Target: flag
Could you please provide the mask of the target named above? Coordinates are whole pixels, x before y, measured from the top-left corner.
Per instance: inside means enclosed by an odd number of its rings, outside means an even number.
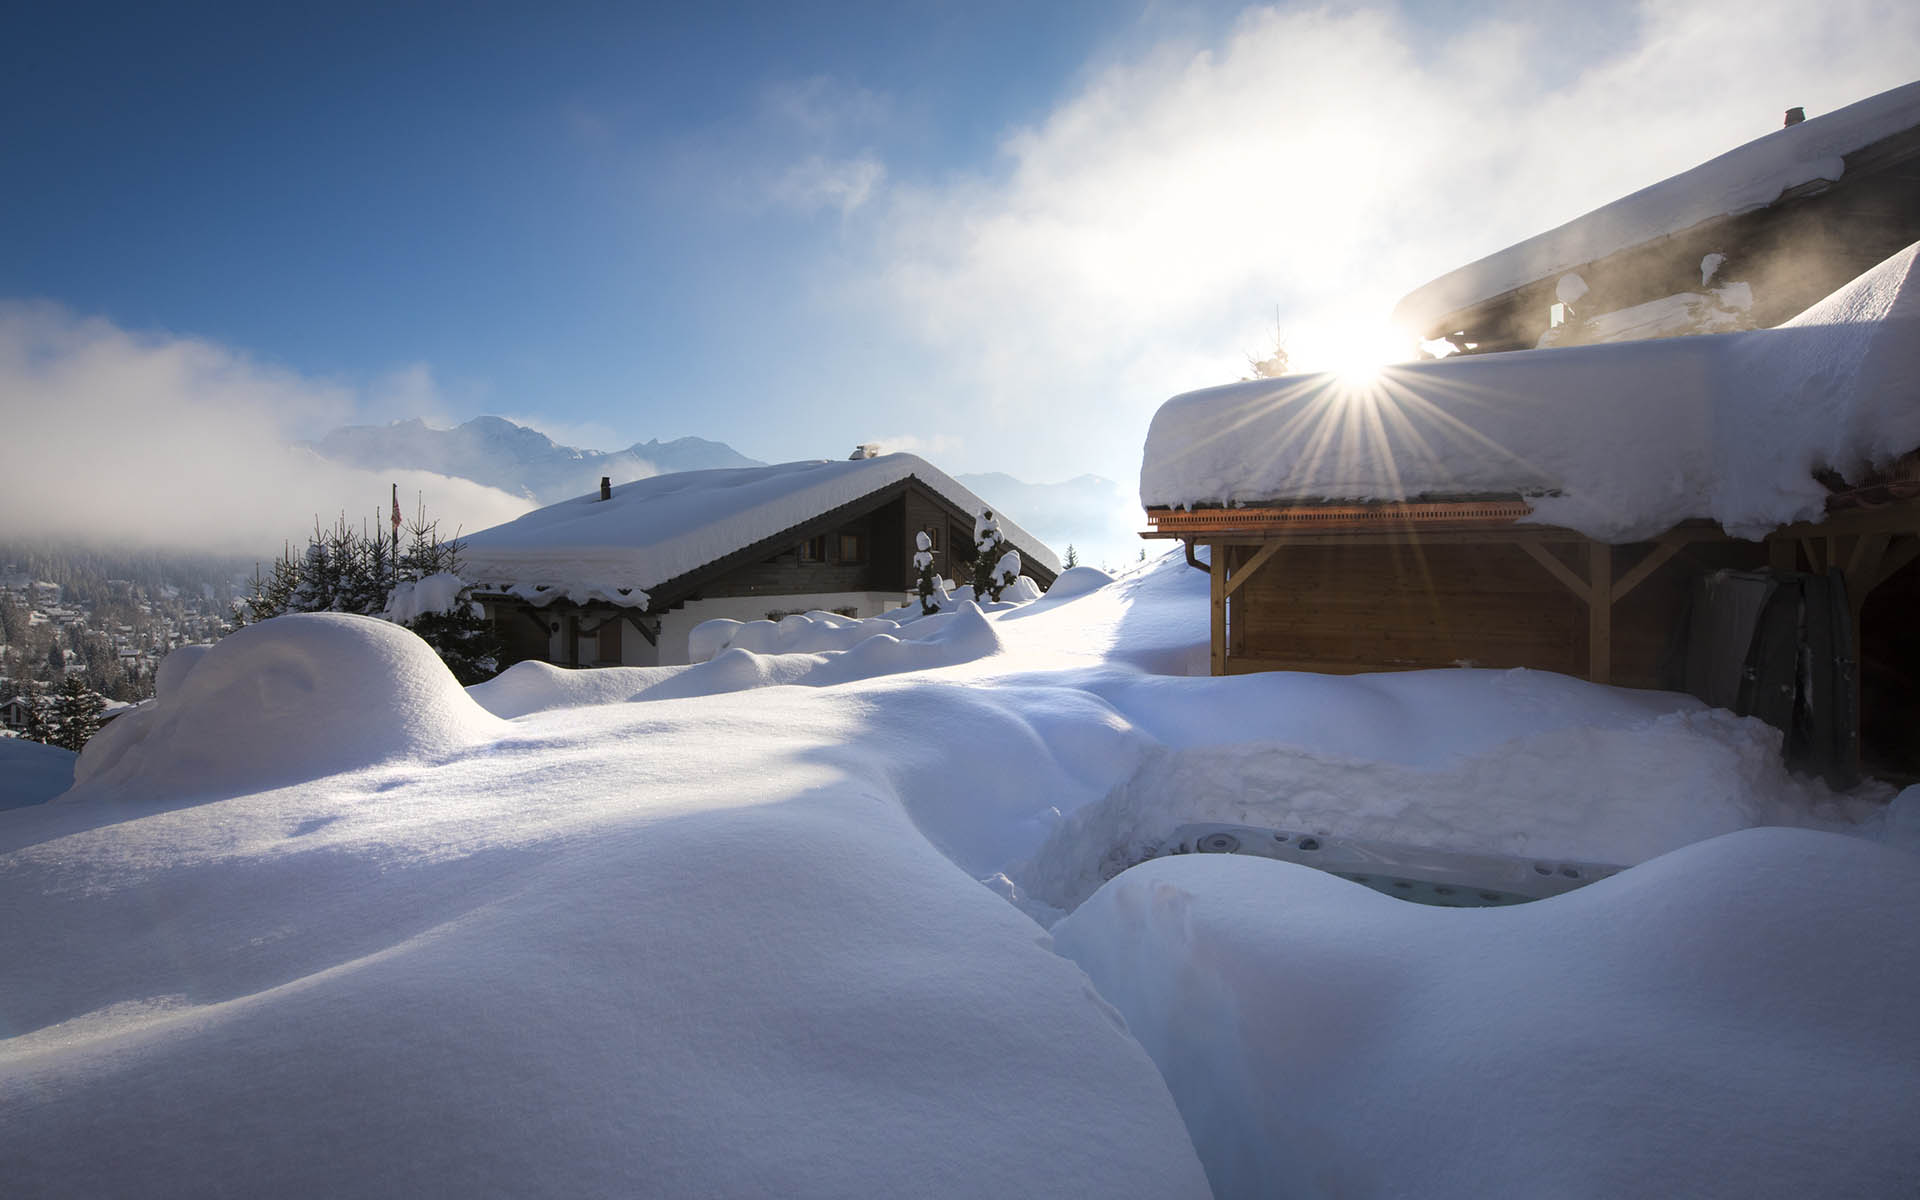
[[[397,482],[393,487],[392,496],[391,523],[393,531],[397,534],[403,522],[397,496]]]

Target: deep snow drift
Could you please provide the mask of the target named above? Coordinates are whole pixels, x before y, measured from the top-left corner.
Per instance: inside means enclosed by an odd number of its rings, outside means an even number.
[[[1675,696],[1605,688],[1542,673],[1455,671],[1342,679],[1297,675],[1202,678],[1207,578],[1174,556],[1109,583],[1070,573],[1055,596],[987,611],[971,605],[850,640],[833,621],[798,622],[770,654],[735,645],[696,667],[567,671],[524,665],[465,693],[403,628],[347,617],[276,618],[168,666],[158,699],[87,750],[71,794],[0,816],[0,960],[32,967],[0,973],[0,1148],[20,1194],[386,1192],[702,1195],[1205,1195],[1189,1077],[1173,1093],[1138,1040],[1040,927],[1095,888],[1113,854],[1203,815],[1306,823],[1323,831],[1633,861],[1764,820],[1846,830],[1882,796],[1840,797],[1779,769],[1771,730]],[[1453,913],[1443,941],[1458,951],[1457,991],[1483,971],[1523,977],[1533,941],[1491,936],[1479,913]],[[1381,896],[1325,905],[1329,938],[1352,919],[1357,970],[1394,978],[1396,945],[1364,935]],[[1437,1164],[1429,1191],[1527,1192],[1539,1181],[1498,1172],[1521,1156]],[[1814,1136],[1858,1173],[1891,1163],[1876,1126],[1821,1122]],[[1364,1098],[1366,1077],[1448,1051],[1395,1023],[1406,1052],[1324,1064]],[[1707,1040],[1689,1067],[1743,1085],[1748,1041],[1731,1033]],[[1825,928],[1827,967],[1846,968],[1887,936],[1871,922]],[[1299,1024],[1333,1047],[1351,997],[1335,980]],[[1655,997],[1619,1019],[1652,1044],[1671,1042],[1677,1010]],[[1745,1109],[1686,1108],[1706,1147],[1731,1143]],[[1541,1101],[1528,1117],[1542,1137],[1573,1138],[1591,1113]],[[1914,1033],[1894,1027],[1876,1049],[1911,1086]],[[1773,1159],[1723,1165],[1728,1189],[1763,1189]],[[1541,1024],[1559,992],[1523,990],[1501,1007]],[[1336,1179],[1349,1145],[1332,1137],[1301,1166]],[[1258,1114],[1225,1072],[1203,1107]],[[1860,977],[1859,1004],[1882,1004],[1913,981]],[[1737,1003],[1683,1014],[1694,1031],[1743,1020]],[[1620,963],[1651,925],[1623,900]],[[1852,1059],[1779,1065],[1783,1075],[1864,1070]],[[1336,1106],[1324,1120],[1359,1138],[1368,1114]],[[1605,916],[1621,889],[1572,897]],[[1187,871],[1258,867],[1210,856]]]
[[[45,802],[66,791],[72,784],[76,755],[71,751],[19,738],[0,738],[0,810]]]
[[[1905,1195],[1920,1176],[1920,1145],[1911,1132],[1920,1050],[1907,1000],[1920,985],[1920,865],[1912,856],[1855,839],[1798,830],[1747,830],[1687,848],[1565,896],[1507,909],[1438,909],[1403,903],[1317,870],[1258,859],[1210,855],[1152,861],[1115,880],[1055,930],[1059,949],[1081,963],[1164,1069],[1218,1195],[1811,1197]]]
[[[402,757],[432,758],[501,732],[496,721],[472,701],[429,647],[411,632],[385,621],[349,613],[294,614],[241,629],[211,647],[194,646],[169,656],[156,676],[156,700],[116,720],[89,743],[75,770],[76,783],[135,788],[148,795],[191,795],[305,779]]]

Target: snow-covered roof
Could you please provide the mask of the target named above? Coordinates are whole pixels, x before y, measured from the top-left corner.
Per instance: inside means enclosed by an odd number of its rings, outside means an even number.
[[[987,507],[979,497],[919,457],[899,453],[858,460],[794,462],[765,467],[695,471],[661,475],[617,486],[607,501],[590,494],[544,508],[465,538],[461,574],[472,582],[506,588],[538,603],[565,598],[578,603],[597,601],[644,607],[651,589],[761,541],[911,478],[970,514]],[[1003,534],[1024,555],[1057,572],[1057,559],[1043,544],[998,513]]]
[[[1920,243],[1895,255],[1794,319],[1773,329],[1663,340],[1469,356],[1391,367],[1366,382],[1322,374],[1223,386],[1174,397],[1156,413],[1146,443],[1140,487],[1144,505],[1186,507],[1279,501],[1390,500],[1513,493],[1533,497],[1534,519],[1618,543],[1651,536],[1689,518],[1712,518],[1738,536],[1757,537],[1782,523],[1820,518],[1828,492],[1813,476],[1824,467],[1856,481],[1920,445]]]
[[[1920,124],[1920,82],[1914,82],[1792,126],[1779,129],[1687,171],[1654,184],[1567,223],[1435,279],[1402,298],[1392,316],[1398,326],[1421,331],[1448,314],[1714,218],[1751,212],[1774,203],[1786,190],[1818,180],[1838,181],[1844,172],[1843,156]]]

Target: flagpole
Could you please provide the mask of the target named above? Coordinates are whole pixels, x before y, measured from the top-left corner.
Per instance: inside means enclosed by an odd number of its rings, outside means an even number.
[[[398,537],[402,521],[398,504],[397,482],[392,485],[391,506],[392,549],[391,560],[391,571],[394,585],[398,585]]]

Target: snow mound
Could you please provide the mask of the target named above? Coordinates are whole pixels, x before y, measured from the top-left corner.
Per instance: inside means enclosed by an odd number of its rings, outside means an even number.
[[[806,653],[848,649],[867,638],[882,635],[900,635],[902,623],[884,617],[855,618],[824,611],[815,611],[802,614],[791,614],[776,621],[764,619],[743,622],[721,617],[698,624],[689,634],[689,656],[694,663],[708,661],[727,648],[745,649],[757,654]]]
[[[1218,1197],[1354,1194],[1453,1197],[1662,1195],[1772,1197],[1902,1195],[1920,1175],[1920,1144],[1911,1135],[1912,1096],[1920,1093],[1920,1030],[1903,1000],[1920,988],[1920,861],[1864,840],[1798,830],[1758,828],[1699,843],[1557,899],[1503,909],[1437,909],[1404,903],[1306,867],[1219,854],[1154,860],[1120,876],[1054,929],[1057,948],[1082,965],[1164,1072]]]
[[[72,785],[76,758],[74,753],[65,749],[11,736],[0,739],[0,810],[42,803],[66,791]]]
[[[385,761],[445,754],[495,732],[495,720],[468,697],[427,644],[406,629],[375,618],[330,613],[286,615],[243,628],[207,649],[164,664],[155,701],[113,722],[87,745],[75,768],[76,785],[89,789],[137,784],[142,795],[180,795],[270,787]]]
[[[776,645],[789,641],[805,645],[808,638],[850,642],[848,649],[795,650],[761,654],[743,645],[729,645],[708,661],[674,671],[630,698],[648,700],[690,698],[778,685],[831,686],[904,673],[950,667],[991,657],[1003,651],[1003,641],[979,605],[964,600],[955,609],[920,618],[905,627],[883,618],[869,618],[842,626],[796,625],[790,640],[776,628],[765,639]],[[775,626],[772,621],[742,623],[737,633],[751,644],[761,636],[755,627]]]
[[[1779,767],[1780,733],[1762,722],[1670,697],[1680,708],[1651,720],[1578,723],[1523,735],[1443,764],[1407,765],[1390,753],[1352,758],[1329,752],[1324,736],[1302,745],[1272,740],[1154,752],[1103,800],[1070,813],[1026,867],[1010,873],[1027,893],[1058,909],[1072,910],[1122,867],[1165,853],[1176,828],[1194,822],[1217,822],[1383,840],[1462,851],[1633,864],[1691,843],[1760,824],[1848,823],[1835,795],[1816,782],[1796,779]],[[1411,709],[1381,730],[1420,745],[1433,719]],[[1460,677],[1453,701],[1461,710],[1484,707],[1484,691]],[[1354,700],[1327,689],[1326,708],[1351,714]]]
[[[1075,566],[1062,572],[1045,594],[1047,598],[1060,599],[1078,596],[1105,586],[1113,581],[1113,576],[1098,568],[1087,566]]]
[[[1884,844],[1920,853],[1920,783],[1906,788],[1894,797],[1883,814],[1881,838]]]
[[[684,666],[654,667],[611,667],[587,669],[568,669],[529,659],[508,668],[495,677],[469,687],[466,692],[481,707],[498,718],[511,719],[552,709],[612,704],[627,701],[651,687],[688,669]]]

